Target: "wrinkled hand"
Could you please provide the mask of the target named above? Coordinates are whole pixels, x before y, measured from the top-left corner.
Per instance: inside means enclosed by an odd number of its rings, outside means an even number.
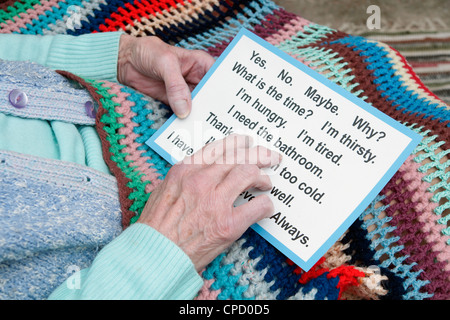
[[[158,38],[153,36],[145,37],[136,37],[124,34],[120,40],[118,64],[118,81],[139,91],[151,97],[159,100],[169,105],[178,117],[183,118],[189,114],[192,106],[191,101],[191,92],[199,82],[215,61],[210,55],[203,51],[199,50],[189,50],[169,45]]]
[[[280,162],[282,156],[263,147],[251,147],[251,140],[248,136],[232,135],[223,140],[216,141],[206,146],[201,150],[172,167],[164,180],[151,195],[138,221],[149,225],[174,242],[192,259],[197,271],[201,271],[205,266],[236,240],[253,224],[273,214],[273,203],[267,195],[263,194],[242,205],[236,207],[232,206],[239,194],[248,189],[254,188],[266,191],[271,188],[271,182],[269,176],[259,169],[274,165]]]

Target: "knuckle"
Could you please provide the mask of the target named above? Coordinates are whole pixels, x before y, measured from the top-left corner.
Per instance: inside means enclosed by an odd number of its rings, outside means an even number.
[[[267,189],[271,189],[272,187],[272,183],[271,179],[266,173],[262,172],[260,177],[261,187],[266,187]]]
[[[213,57],[205,51],[204,50],[200,50],[196,49],[198,50],[194,50],[194,53],[201,57],[202,58],[206,58],[204,59],[208,58],[208,59]]]
[[[259,176],[261,171],[260,170],[256,165],[252,164],[244,164],[239,166],[247,179],[251,179],[255,178]]]
[[[260,175],[260,171],[258,167],[255,165],[244,164],[240,164],[236,166],[231,170],[235,171],[234,176],[241,181],[247,184],[251,184],[252,182],[257,180],[259,175]]]
[[[178,163],[174,165],[173,165],[168,172],[166,178],[177,178],[181,177],[185,175],[187,171],[187,165],[183,163]]]
[[[221,223],[223,224],[218,224],[216,228],[216,236],[220,242],[229,242],[234,240],[233,237],[233,230],[230,225],[226,223]]]
[[[186,87],[185,83],[177,82],[167,83],[167,91],[174,93],[181,92],[183,92],[186,88]]]
[[[183,182],[184,186],[188,188],[194,192],[198,193],[201,195],[205,196],[207,191],[211,189],[210,177],[202,170],[200,171],[194,173],[196,174],[190,174],[185,176],[185,178]]]
[[[261,146],[257,146],[257,153],[259,157],[264,157],[262,158],[266,157],[266,158],[271,156],[272,152],[271,150],[265,147]]]
[[[266,194],[262,194],[260,197],[259,206],[260,204],[260,209],[264,212],[273,212],[274,210],[274,206],[272,201],[268,195]]]
[[[160,58],[161,59],[161,63],[168,65],[177,61],[178,61],[178,59],[175,53],[172,50],[171,51],[169,46],[166,46],[162,51]]]

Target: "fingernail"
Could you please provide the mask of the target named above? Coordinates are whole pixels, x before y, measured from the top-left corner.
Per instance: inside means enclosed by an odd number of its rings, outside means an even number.
[[[172,108],[178,117],[182,119],[185,118],[189,115],[189,108],[188,104],[186,100],[178,100],[174,102]]]
[[[274,159],[277,155],[278,161],[279,162],[281,162],[283,158],[283,155],[280,153],[271,149],[270,150],[272,153]]]
[[[282,161],[282,155],[276,152],[275,151],[275,155],[277,155],[277,158],[276,156],[272,158],[273,163],[270,165],[276,165],[281,163]]]

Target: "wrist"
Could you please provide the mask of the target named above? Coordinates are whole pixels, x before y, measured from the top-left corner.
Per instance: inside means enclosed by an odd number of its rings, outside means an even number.
[[[120,38],[119,47],[118,59],[117,66],[117,79],[119,83],[126,84],[126,70],[131,60],[131,51],[133,43],[136,39],[132,36],[127,34],[122,34]]]

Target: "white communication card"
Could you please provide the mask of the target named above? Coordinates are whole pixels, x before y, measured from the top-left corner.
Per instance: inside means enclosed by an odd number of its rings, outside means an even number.
[[[193,105],[191,114],[185,119],[179,119],[174,114],[146,143],[169,162],[173,164],[194,153],[211,141],[221,139],[233,133],[247,134],[253,137],[255,144],[263,145],[283,155],[281,164],[265,169],[273,184],[272,190],[266,192],[273,200],[275,211],[271,217],[254,224],[252,228],[304,270],[308,271],[339,238],[366,208],[395,173],[421,140],[421,136],[342,88],[287,54],[243,28],[226,49],[193,92]],[[235,202],[236,206],[246,203],[263,192],[256,190],[248,190],[243,192]]]

